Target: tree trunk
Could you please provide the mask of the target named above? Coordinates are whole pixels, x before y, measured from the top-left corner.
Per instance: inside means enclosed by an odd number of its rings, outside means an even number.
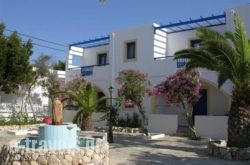
[[[84,116],[81,121],[81,130],[85,131],[89,131],[93,130],[93,123],[92,116],[90,115],[88,116],[84,117],[86,116]]]
[[[30,106],[33,116],[34,121],[37,121],[37,119],[33,106],[31,99],[31,90],[33,86],[33,84],[31,84],[28,88],[28,94],[27,99],[29,100],[27,100]]]
[[[143,122],[142,120],[143,133],[144,132],[147,137],[148,135],[148,130],[147,126],[148,128],[148,123],[147,119],[145,115],[145,113],[143,109],[141,104],[139,103],[138,102],[137,106],[140,113],[142,117]]]
[[[28,101],[30,105],[30,106],[33,116],[34,121],[37,121],[37,119],[35,111],[32,103],[30,93],[28,97]]]
[[[191,139],[198,139],[199,137],[196,132],[194,123],[193,118],[193,107],[191,105],[187,104],[186,105],[183,101],[182,104],[182,105],[185,111],[185,115],[188,125],[189,131],[189,135]]]
[[[231,108],[229,112],[228,125],[228,141],[227,145],[230,147],[234,147],[245,148],[250,147],[250,99],[249,95],[250,91],[250,87],[246,86],[239,88],[235,88],[233,91]]]

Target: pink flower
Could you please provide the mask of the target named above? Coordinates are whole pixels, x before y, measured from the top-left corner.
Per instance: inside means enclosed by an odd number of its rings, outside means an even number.
[[[176,104],[182,102],[193,103],[199,100],[200,94],[201,83],[200,82],[200,76],[199,72],[192,70],[193,71],[179,70],[181,71],[177,71],[173,74],[167,77],[165,80],[155,87],[153,94],[158,95],[163,97],[167,104],[168,103],[172,103]]]

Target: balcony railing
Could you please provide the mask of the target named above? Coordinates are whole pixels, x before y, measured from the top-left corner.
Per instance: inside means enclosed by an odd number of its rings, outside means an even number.
[[[81,67],[81,75],[84,76],[88,76],[93,75],[93,69],[95,65],[90,65],[92,66],[85,66]]]
[[[96,65],[82,66],[81,69],[81,76],[89,76],[93,75],[93,71],[95,66],[99,67],[104,66],[110,65],[107,63],[105,64]]]
[[[180,59],[176,59],[177,68],[184,68],[186,64],[188,61],[188,59],[184,58],[178,58]],[[173,56],[163,56],[165,57],[159,57],[153,59],[155,60],[160,60],[173,59]]]
[[[108,64],[105,65],[96,65],[82,66],[81,69],[81,76],[89,76],[93,75],[93,68],[96,66],[100,66],[98,67],[103,66],[110,65]],[[177,59],[177,68],[181,68],[185,67],[185,66],[188,61],[188,59]],[[165,59],[168,57],[163,58]]]
[[[188,61],[188,59],[184,58],[180,58],[182,59],[177,59],[177,68],[184,68],[186,64]]]

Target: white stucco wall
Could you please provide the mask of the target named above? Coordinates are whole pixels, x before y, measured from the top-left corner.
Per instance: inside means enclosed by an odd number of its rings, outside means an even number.
[[[170,56],[174,55],[175,52],[182,49],[190,48],[190,40],[197,39],[199,38],[196,36],[196,32],[195,30],[191,30],[189,31],[180,32],[176,33],[168,34],[168,55]],[[226,25],[219,25],[221,26],[216,26],[212,28],[222,33],[226,32],[225,31]]]
[[[198,135],[202,137],[206,137],[214,139],[227,139],[227,123],[228,117],[226,116],[195,116],[195,127]]]
[[[84,50],[84,54],[81,62],[82,65],[81,66],[97,65],[98,63],[98,54],[103,53],[107,53],[107,63],[109,63],[110,59],[110,55],[109,50],[110,52],[109,48],[110,49],[109,45],[107,45],[103,46],[95,47],[87,49]]]
[[[152,112],[152,114],[165,115],[177,115],[178,117],[178,125],[181,126],[187,126],[187,123],[184,113],[185,112],[181,105],[174,105],[166,104],[162,97],[157,96],[156,98],[155,96],[155,102],[156,100],[154,108]]]
[[[166,115],[152,114],[150,115],[149,116],[149,124],[148,126],[149,132],[154,133],[164,133],[170,135],[176,133],[178,125],[178,119],[177,115]]]
[[[221,92],[218,88],[213,86],[209,86],[207,89],[207,93],[208,111],[208,115],[224,115],[228,114],[228,112],[230,108],[230,100],[229,96],[228,96]]]
[[[75,69],[71,69],[66,71],[66,75],[65,82],[67,82],[73,80],[73,79],[81,76],[81,69],[79,68]]]
[[[146,26],[142,26],[131,29],[127,29],[115,32],[114,33],[113,41],[111,43],[114,45],[110,46],[114,48],[112,52],[114,56],[114,60],[112,64],[114,64],[112,66],[117,76],[117,72],[121,71],[121,70],[130,68],[133,69],[137,69],[142,71],[148,73],[149,67],[153,60],[153,26],[151,25],[144,25]],[[125,43],[132,40],[136,41],[136,60],[132,62],[125,62],[124,59],[124,53]],[[147,64],[149,65],[144,65]]]
[[[38,86],[34,86],[31,91],[31,100],[33,104],[40,105],[48,105],[49,99],[48,97],[44,96],[44,94],[45,90],[40,86],[36,85]],[[23,91],[23,95],[7,94],[6,94],[2,92],[0,94],[0,103],[7,103],[14,104],[18,105],[22,103],[23,99],[23,98],[25,91]],[[27,96],[27,92],[26,90],[26,94]]]

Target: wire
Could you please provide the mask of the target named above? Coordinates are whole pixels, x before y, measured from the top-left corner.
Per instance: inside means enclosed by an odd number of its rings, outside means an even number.
[[[4,30],[11,32],[15,32],[19,34],[20,35],[24,36],[38,40],[52,44],[63,47],[66,47],[68,45],[64,45],[59,43],[54,42],[39,38],[29,35],[22,33],[7,29]]]
[[[63,47],[67,47],[67,45],[65,45],[58,43],[50,41],[36,37],[35,37],[31,35],[26,34],[18,32],[13,30],[5,29],[6,31],[11,32],[15,32],[20,35],[24,36],[37,40],[45,42],[59,46]],[[58,51],[64,52],[67,50],[59,49],[54,47],[48,46],[43,45],[32,42],[32,44],[37,46],[50,49]]]
[[[47,46],[35,43],[31,43],[34,45],[46,48],[58,51],[65,52],[66,52],[66,50],[54,48],[54,47]]]

